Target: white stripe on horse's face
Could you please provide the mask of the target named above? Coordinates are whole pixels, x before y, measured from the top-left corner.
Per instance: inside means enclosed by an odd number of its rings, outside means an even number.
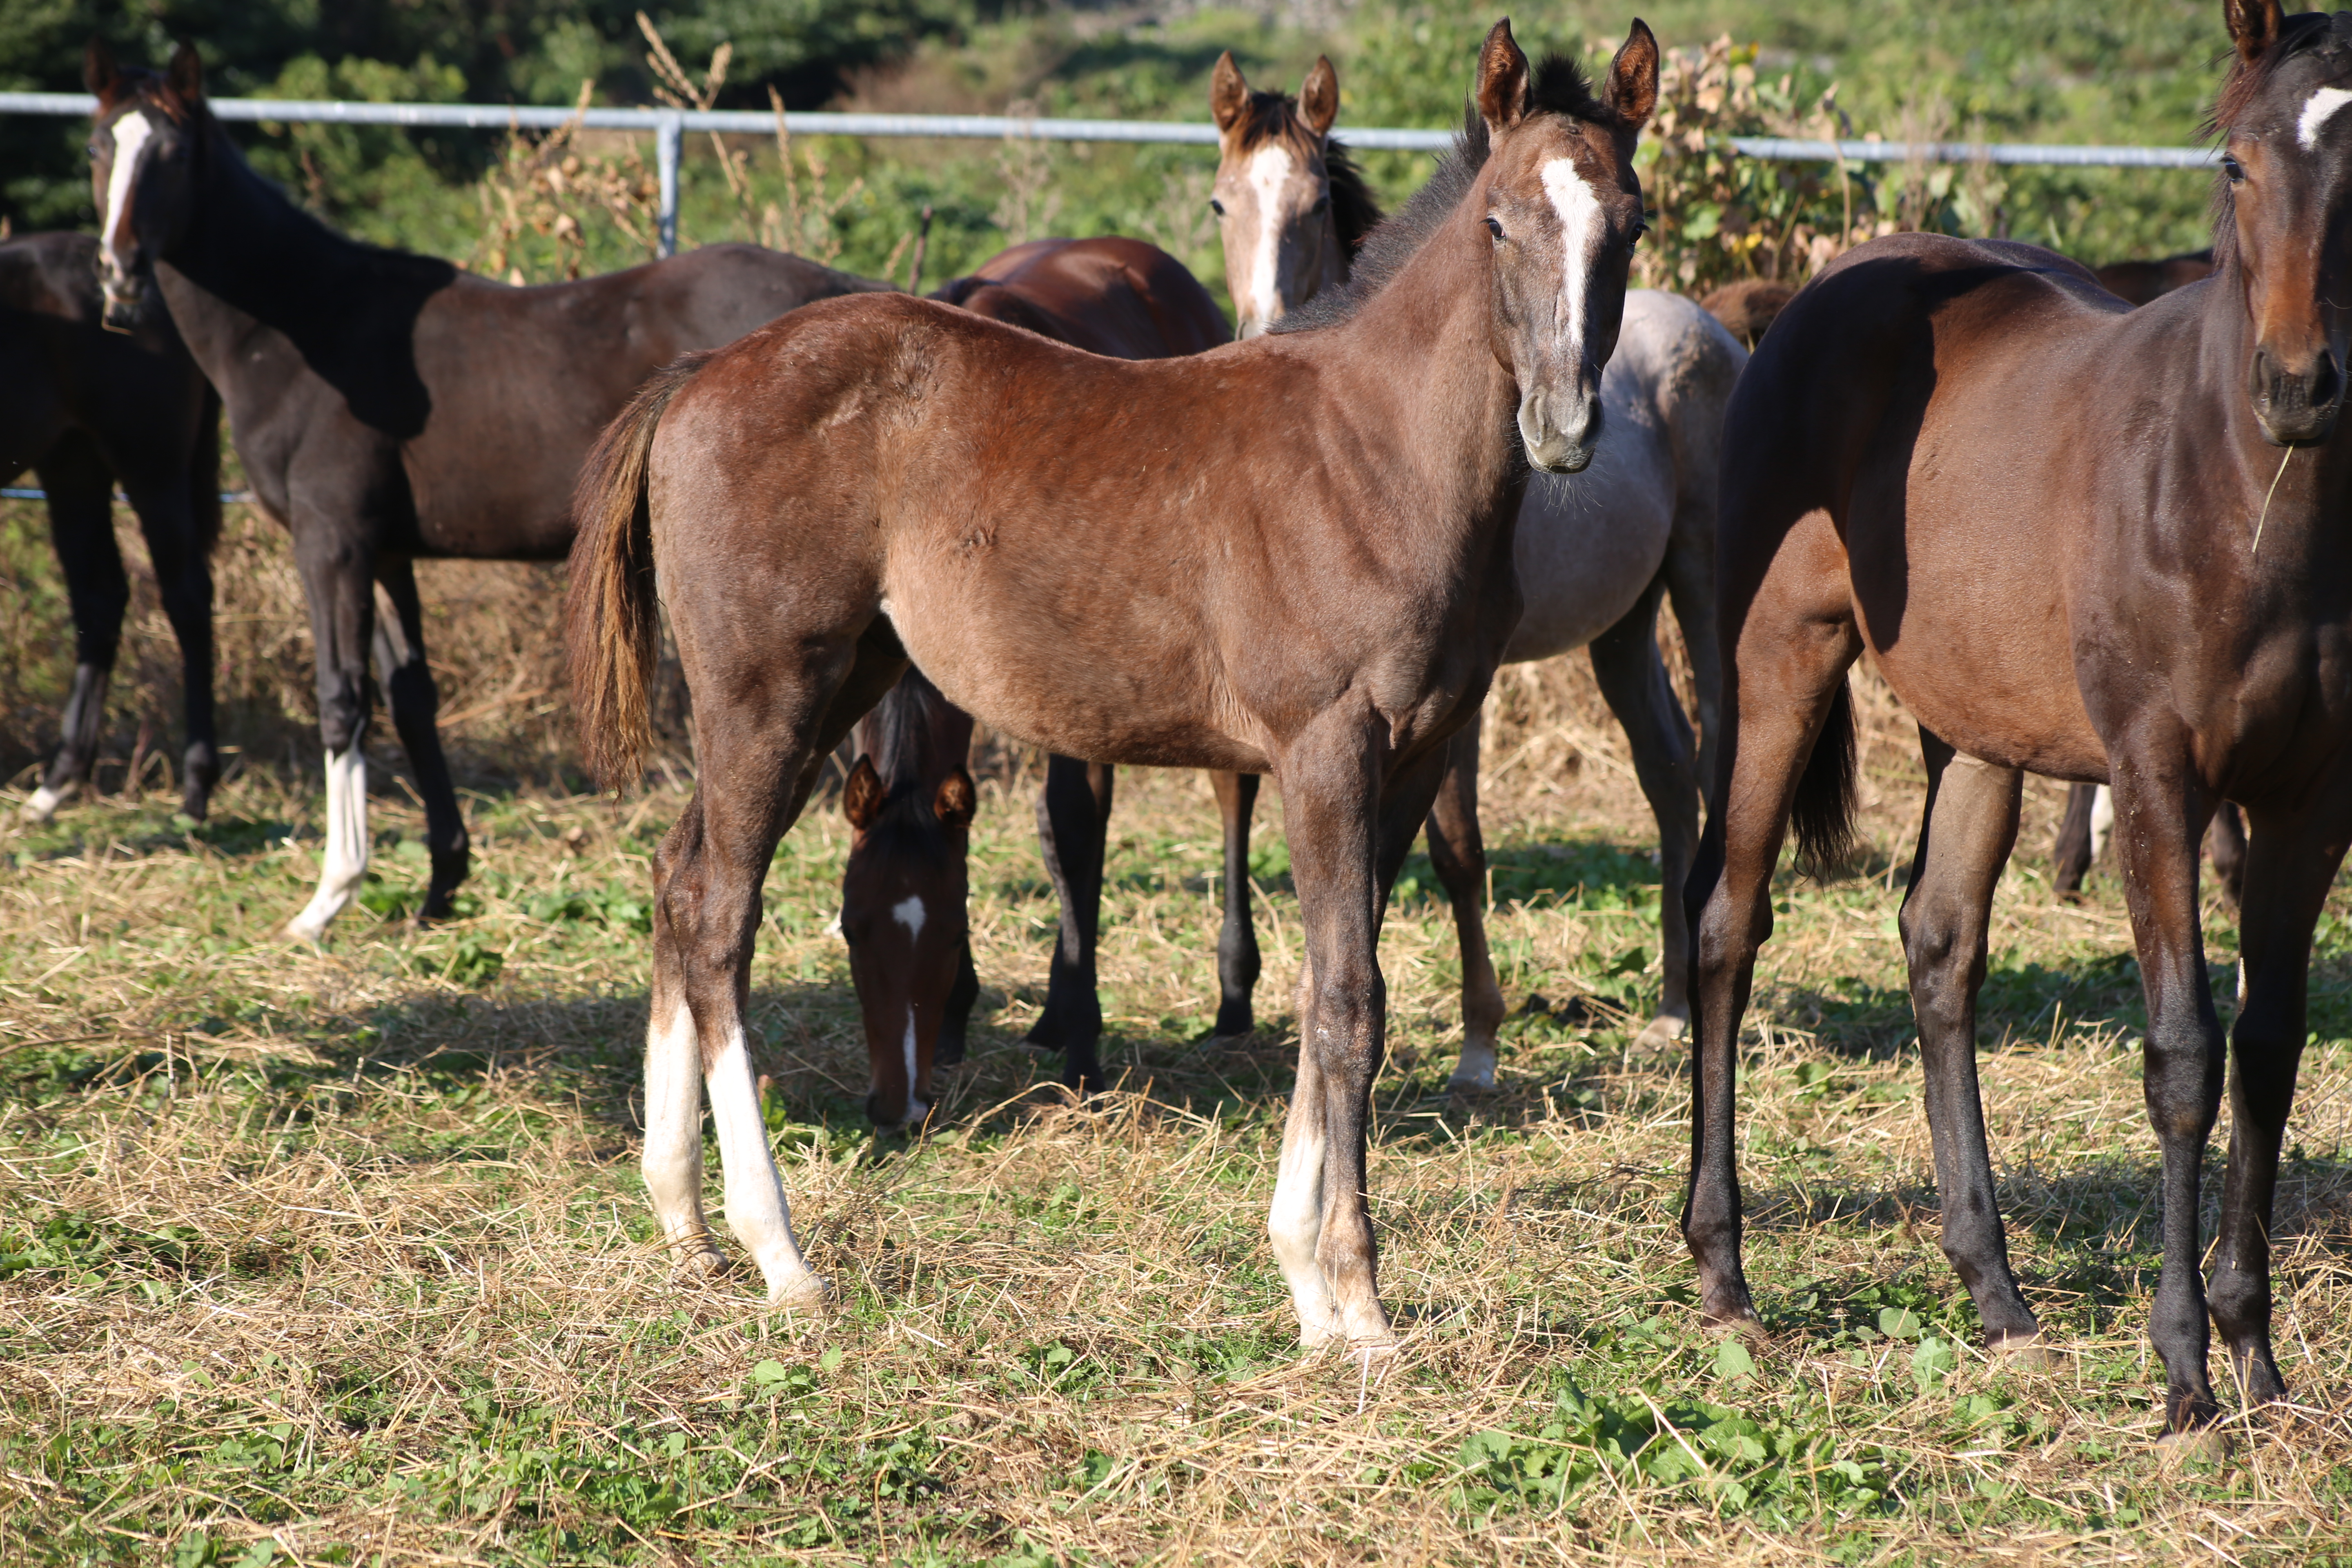
[[[1542,170],[1542,184],[1560,222],[1563,257],[1563,291],[1559,319],[1564,322],[1566,345],[1570,355],[1581,355],[1584,341],[1586,285],[1608,231],[1600,201],[1571,159],[1562,157],[1546,162]]]
[[[905,1121],[909,1123],[919,1123],[927,1116],[929,1108],[917,1095],[917,1028],[914,1006],[909,1003],[903,1048],[907,1087]]]
[[[2297,141],[2302,149],[2311,150],[2315,147],[2319,132],[2327,121],[2348,103],[2352,103],[2352,90],[2336,88],[2320,88],[2314,92],[2304,107],[2297,122]]]
[[[911,895],[892,908],[893,918],[908,931],[910,939],[917,938],[926,922],[927,912],[919,895]]]
[[[1265,329],[1284,311],[1285,302],[1280,299],[1277,271],[1284,223],[1283,191],[1294,174],[1291,152],[1280,143],[1269,143],[1252,153],[1246,174],[1256,206],[1260,230],[1252,260],[1250,284],[1252,298],[1243,304],[1244,333],[1251,335]]]
[[[113,152],[107,193],[107,209],[104,215],[100,236],[110,258],[119,242],[118,228],[127,216],[142,149],[154,129],[143,112],[135,109],[122,115],[112,127]]]

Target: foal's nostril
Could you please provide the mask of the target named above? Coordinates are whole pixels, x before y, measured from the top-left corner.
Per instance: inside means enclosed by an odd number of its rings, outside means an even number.
[[[2335,357],[2331,352],[2322,352],[2310,376],[2306,394],[2308,405],[2315,409],[2325,409],[2334,405],[2342,393],[2342,377]]]

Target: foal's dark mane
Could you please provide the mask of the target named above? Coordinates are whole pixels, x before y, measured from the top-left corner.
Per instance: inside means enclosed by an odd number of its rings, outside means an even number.
[[[1364,175],[1336,135],[1324,138],[1324,157],[1335,229],[1347,258],[1351,261],[1368,237],[1384,217]],[[1239,133],[1239,149],[1246,153],[1268,142],[1297,138],[1312,142],[1314,133],[1307,125],[1295,95],[1274,90],[1251,90]]]
[[[2284,18],[2277,42],[2251,63],[2231,50],[2231,66],[2203,130],[2208,139],[2222,138],[2291,61],[2310,55],[2331,57],[2339,69],[2352,68],[2352,12],[2310,12]],[[2225,175],[2217,173],[2213,203],[2213,254],[2217,271],[2233,267],[2238,258],[2232,187]]]
[[[949,768],[965,760],[961,756],[940,758],[931,754],[936,748],[933,719],[946,702],[930,681],[911,665],[865,720],[875,744],[870,757],[884,786],[886,804],[895,805],[903,797],[916,794],[927,807],[929,795],[920,793],[927,780],[935,780]]]
[[[1349,319],[1371,297],[1381,291],[1458,207],[1487,160],[1490,150],[1488,129],[1475,104],[1468,104],[1453,145],[1427,183],[1395,214],[1380,222],[1356,247],[1350,274],[1339,288],[1324,289],[1280,318],[1267,331],[1282,334],[1328,326]],[[1570,57],[1549,55],[1530,77],[1529,113],[1550,112],[1604,125],[1618,123],[1617,113],[1594,97],[1582,69]],[[1337,211],[1338,191],[1335,170],[1334,201]]]

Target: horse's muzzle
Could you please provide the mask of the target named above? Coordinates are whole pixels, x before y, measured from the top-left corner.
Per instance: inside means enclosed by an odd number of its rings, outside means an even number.
[[[110,278],[101,281],[102,308],[101,324],[108,331],[128,333],[135,330],[141,315],[145,293],[144,280],[134,273],[119,283]]]
[[[2344,400],[2345,376],[2339,359],[2332,350],[2324,346],[2307,364],[2290,370],[2266,348],[2258,348],[2253,357],[2249,389],[2256,416],[2267,439],[2279,446],[2303,445],[2325,440],[2333,431]]]
[[[1528,460],[1536,468],[1557,473],[1580,472],[1591,464],[1602,429],[1602,405],[1597,395],[1580,394],[1565,396],[1538,390],[1523,395],[1517,418]]]

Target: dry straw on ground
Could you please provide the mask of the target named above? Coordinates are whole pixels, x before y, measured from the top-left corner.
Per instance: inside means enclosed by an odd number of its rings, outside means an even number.
[[[319,808],[299,722],[308,649],[277,534],[232,529],[224,664],[246,765],[201,833],[173,822],[160,776],[119,793],[144,693],[124,693],[108,795],[0,850],[0,1562],[323,1562],[2088,1563],[2347,1561],[2352,1223],[2345,903],[2324,927],[2310,1051],[2278,1204],[2279,1341],[2295,1405],[2231,1419],[2225,1459],[2162,1451],[2144,1324],[2155,1276],[2154,1146],[2139,1100],[2127,930],[2111,881],[2074,904],[2049,895],[2042,859],[2058,796],[2041,788],[1998,907],[1983,1037],[1987,1104],[2015,1257],[2061,1352],[2043,1370],[1986,1364],[1969,1307],[1936,1250],[1937,1202],[1892,923],[1917,793],[1911,740],[1891,699],[1865,679],[1870,853],[1849,882],[1787,884],[1743,1071],[1751,1260],[1771,1337],[1750,1348],[1698,1332],[1675,1221],[1686,1136],[1681,1062],[1629,1044],[1655,991],[1652,832],[1581,660],[1505,672],[1487,728],[1496,948],[1514,1009],[1496,1098],[1450,1106],[1440,1090],[1459,1037],[1452,930],[1417,861],[1383,940],[1393,1019],[1371,1180],[1402,1352],[1376,1374],[1343,1353],[1300,1361],[1262,1229],[1289,1068],[1297,927],[1273,802],[1254,842],[1267,967],[1256,1041],[1211,1049],[1217,833],[1206,786],[1192,775],[1132,773],[1120,784],[1102,955],[1116,1092],[1076,1108],[1018,1039],[1041,999],[1053,913],[1032,847],[1024,760],[1000,747],[976,837],[973,923],[983,994],[977,1050],[923,1140],[877,1139],[859,1114],[864,1060],[833,914],[844,829],[820,805],[778,854],[752,989],[772,1123],[802,1230],[840,1303],[816,1319],[767,1313],[746,1275],[690,1287],[669,1278],[634,1173],[647,851],[684,799],[673,787],[612,804],[569,795],[545,570],[436,567],[425,586],[480,865],[461,920],[429,932],[394,921],[422,884],[421,821],[382,752],[377,883],[316,953],[271,940],[315,872]],[[2209,926],[2226,1010],[2232,924],[2217,903]],[[22,642],[14,675],[35,721],[45,669]],[[133,649],[156,638],[143,597]]]

